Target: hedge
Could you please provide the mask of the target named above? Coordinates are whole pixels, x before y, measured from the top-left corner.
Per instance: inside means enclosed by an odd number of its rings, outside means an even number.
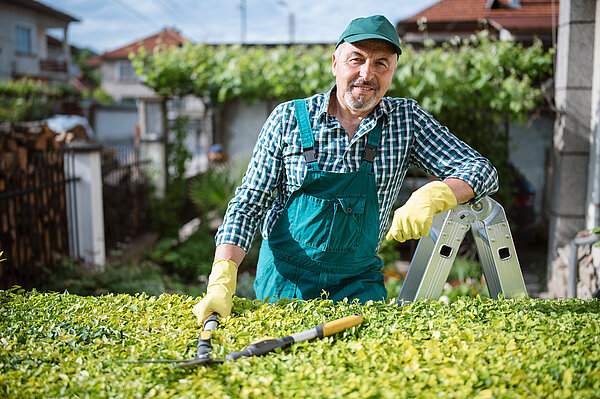
[[[597,398],[600,394],[600,302],[596,300],[551,300],[529,299],[495,301],[478,298],[464,298],[449,306],[439,301],[423,301],[403,307],[390,303],[333,303],[327,300],[303,301],[284,300],[271,304],[235,298],[232,316],[222,322],[213,339],[215,357],[224,357],[229,351],[241,349],[253,338],[268,336],[277,337],[297,332],[317,324],[358,312],[365,318],[360,326],[321,340],[304,342],[268,355],[190,369],[175,369],[172,365],[122,363],[126,360],[193,357],[198,330],[190,310],[198,298],[176,295],[110,295],[82,297],[66,293],[19,292],[12,290],[0,293],[0,340],[2,347],[0,358],[0,396],[11,398],[51,397],[170,398],[413,398],[446,397],[513,398],[518,397]]]

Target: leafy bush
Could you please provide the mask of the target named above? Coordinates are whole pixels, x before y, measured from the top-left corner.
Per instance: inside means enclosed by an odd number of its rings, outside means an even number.
[[[15,122],[36,120],[40,120],[50,116],[56,104],[57,100],[78,96],[78,92],[74,87],[64,84],[48,84],[26,79],[14,80],[0,81],[0,120]]]
[[[483,273],[481,266],[479,263],[471,259],[465,257],[457,256],[451,269],[448,277],[448,281],[465,281],[469,279],[476,280],[481,280]]]
[[[244,169],[235,167],[230,164],[223,164],[225,165],[212,166],[197,175],[191,180],[189,193],[189,197],[198,210],[201,218],[210,223],[211,219],[220,218],[225,214],[229,201],[233,198],[236,188],[240,185],[242,178]]]
[[[166,272],[176,274],[184,281],[190,282],[197,281],[198,276],[203,275],[207,275],[210,273],[214,256],[215,246],[214,240],[210,233],[205,229],[201,228],[193,234],[183,243],[179,243],[171,238],[164,238],[159,241],[154,249],[148,254],[149,258],[158,263],[163,267]]]
[[[379,303],[363,305],[325,301],[282,301],[272,304],[235,298],[232,317],[224,320],[213,336],[214,357],[224,357],[229,351],[242,349],[251,339],[267,336],[278,337],[298,332],[318,324],[358,312],[365,318],[362,325],[322,340],[307,341],[268,355],[192,369],[174,369],[169,364],[127,364],[119,361],[158,358],[190,358],[195,354],[198,328],[190,310],[198,299],[189,296],[163,295],[156,297],[121,295],[82,297],[69,294],[0,292],[0,396],[17,398],[42,397],[273,398],[323,398],[474,397],[491,398],[571,397],[594,398],[600,391],[600,300],[501,300],[464,299],[449,306],[439,301],[423,301],[404,307]]]
[[[79,295],[99,295],[111,293],[126,294],[136,294],[141,293],[158,296],[163,293],[182,293],[190,295],[202,295],[206,290],[206,284],[199,283],[195,276],[192,280],[182,279],[179,275],[169,272],[163,264],[158,263],[147,260],[143,260],[135,264],[128,262],[113,262],[109,264],[101,271],[90,270],[83,265],[69,258],[64,258],[55,270],[44,272],[48,277],[47,281],[37,288],[42,291],[66,291]]]

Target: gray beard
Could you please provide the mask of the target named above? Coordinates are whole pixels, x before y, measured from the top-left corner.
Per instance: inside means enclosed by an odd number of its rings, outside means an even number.
[[[352,110],[361,112],[370,110],[376,105],[378,100],[377,96],[374,96],[370,101],[365,101],[364,95],[360,95],[357,99],[352,96],[350,87],[344,94],[344,98],[348,107]]]

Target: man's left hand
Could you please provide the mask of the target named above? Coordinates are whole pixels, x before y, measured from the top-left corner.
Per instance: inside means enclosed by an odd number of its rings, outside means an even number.
[[[395,211],[391,226],[386,236],[387,240],[395,239],[401,243],[409,239],[417,239],[423,236],[427,236],[431,228],[434,215],[454,208],[457,204],[457,200],[451,188],[446,184],[440,181],[436,181],[427,184],[415,191],[404,205]]]

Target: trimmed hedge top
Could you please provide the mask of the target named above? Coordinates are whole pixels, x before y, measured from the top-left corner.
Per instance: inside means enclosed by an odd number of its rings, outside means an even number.
[[[199,329],[190,311],[198,298],[165,294],[158,297],[119,295],[82,297],[67,293],[0,292],[0,397],[93,397],[130,398],[139,397],[290,398],[341,398],[464,397],[600,397],[600,300],[572,300],[566,301],[529,299],[500,301],[466,298],[448,306],[438,301],[422,301],[405,307],[379,303],[363,305],[326,301],[282,301],[272,304],[235,298],[232,317],[224,320],[213,336],[214,356],[220,357],[246,346],[250,340],[264,336],[278,337],[294,333],[334,319],[358,312],[364,317],[364,324],[328,338],[299,343],[260,358],[243,358],[236,361],[190,369],[176,369],[166,364],[127,364],[118,361],[160,358],[190,358],[194,356]]]

